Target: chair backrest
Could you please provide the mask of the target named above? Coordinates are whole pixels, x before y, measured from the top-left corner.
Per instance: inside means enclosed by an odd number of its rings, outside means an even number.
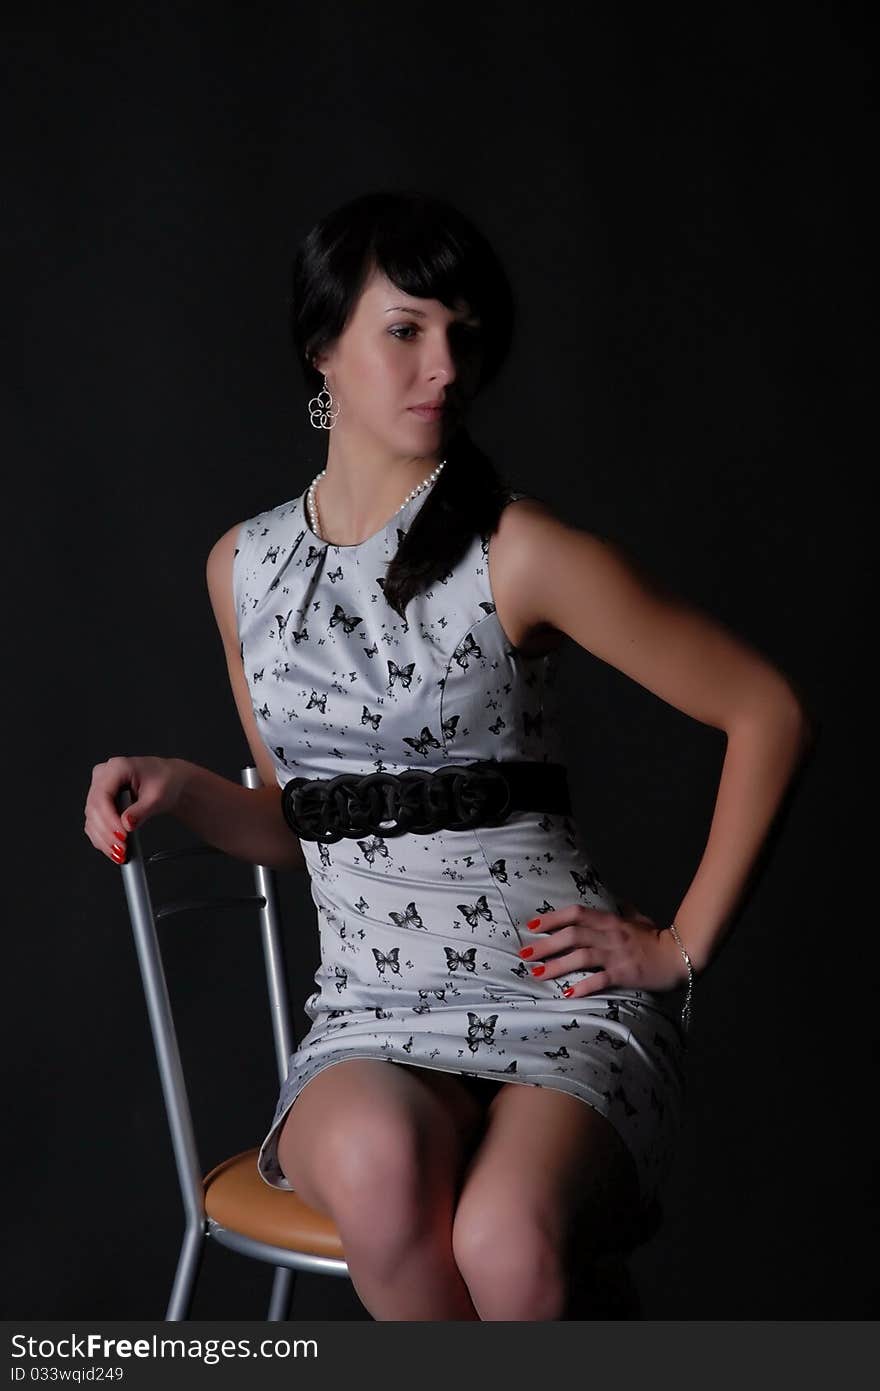
[[[144,858],[140,830],[129,832],[126,843],[126,860],[121,869],[162,1086],[184,1207],[189,1221],[204,1217],[203,1170],[198,1156],[189,1097],[185,1080],[156,924],[167,918],[204,909],[258,910],[269,997],[272,1028],[280,1085],[285,1081],[290,1054],[294,1051],[275,870],[265,866],[253,865],[254,894],[204,893],[154,905],[147,867],[161,861],[214,855],[230,859],[223,851],[199,841],[185,847],[158,851]],[[256,788],[261,785],[257,768],[247,765],[239,775],[245,787]],[[123,787],[116,798],[118,811],[123,812],[134,800],[130,787]]]

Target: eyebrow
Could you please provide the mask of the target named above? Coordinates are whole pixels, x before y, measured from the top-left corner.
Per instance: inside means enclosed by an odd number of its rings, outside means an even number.
[[[422,317],[426,317],[425,311],[409,306],[391,306],[384,312],[389,313],[397,310],[413,314]],[[479,316],[474,313],[469,313],[462,318],[480,322]]]

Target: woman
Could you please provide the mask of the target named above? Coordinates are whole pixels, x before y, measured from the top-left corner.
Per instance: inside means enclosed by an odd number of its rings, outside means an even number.
[[[511,492],[463,426],[468,403],[498,372],[512,340],[513,302],[503,269],[481,233],[447,202],[410,192],[361,196],[318,222],[299,248],[294,267],[292,330],[314,427],[328,431],[327,465],[302,494],[230,528],[211,549],[206,573],[239,714],[264,787],[252,792],[182,759],[114,758],[94,769],[85,829],[95,847],[123,862],[126,825],[169,811],[208,841],[247,861],[307,869],[319,922],[322,958],[306,1008],[313,1025],[295,1052],[257,1163],[266,1183],[296,1192],[338,1224],[356,1291],[375,1319],[556,1319],[566,1316],[573,1271],[633,1230],[662,1187],[680,1122],[690,990],[713,956],[809,736],[804,706],[783,673],[708,619],[650,583],[614,545],[562,521],[539,499]],[[566,636],[728,739],[717,804],[704,858],[672,924],[659,925],[616,897],[589,859],[571,815],[554,712],[557,659]],[[137,798],[120,818],[113,799],[126,782]]]

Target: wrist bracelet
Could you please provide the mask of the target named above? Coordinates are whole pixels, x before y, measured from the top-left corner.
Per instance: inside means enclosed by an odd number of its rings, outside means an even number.
[[[681,1016],[683,1027],[686,1033],[689,1028],[691,1015],[690,1006],[694,973],[692,963],[688,953],[680,939],[674,920],[670,925],[670,929],[685,959],[688,970],[688,982],[687,993]]]

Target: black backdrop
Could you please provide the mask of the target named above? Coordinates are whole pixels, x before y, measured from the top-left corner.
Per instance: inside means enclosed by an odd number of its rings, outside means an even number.
[[[3,1317],[162,1317],[184,1222],[119,872],[82,836],[82,809],[93,763],[118,753],[179,754],[234,779],[247,760],[203,577],[208,549],[227,526],[299,493],[324,462],[287,341],[285,304],[290,256],[297,240],[325,210],[370,187],[417,185],[453,198],[495,241],[516,286],[521,326],[511,363],[473,415],[472,430],[516,485],[537,490],[577,524],[621,541],[647,568],[765,652],[800,684],[822,723],[820,742],[781,819],[770,857],[721,955],[695,991],[689,1110],[660,1233],[631,1260],[647,1319],[855,1319],[877,1314],[870,1293],[876,954],[862,788],[865,774],[867,509],[859,495],[868,337],[865,207],[869,70],[864,36],[840,9],[801,7],[796,25],[738,5],[673,12],[565,4],[331,4],[36,6],[5,30],[4,300],[9,350],[2,382],[8,513],[4,530],[8,800],[4,951],[5,1242]],[[571,644],[566,661],[566,737],[579,820],[605,875],[659,921],[675,910],[703,852],[724,741]],[[257,929],[226,921],[166,938],[204,1170],[265,1134],[277,1093]],[[209,1247],[193,1316],[263,1317],[270,1270]],[[302,875],[282,880],[291,975],[298,1012],[316,966],[313,909]],[[301,1275],[294,1317],[365,1317],[348,1283]],[[146,829],[173,838],[182,829],[167,818]]]

